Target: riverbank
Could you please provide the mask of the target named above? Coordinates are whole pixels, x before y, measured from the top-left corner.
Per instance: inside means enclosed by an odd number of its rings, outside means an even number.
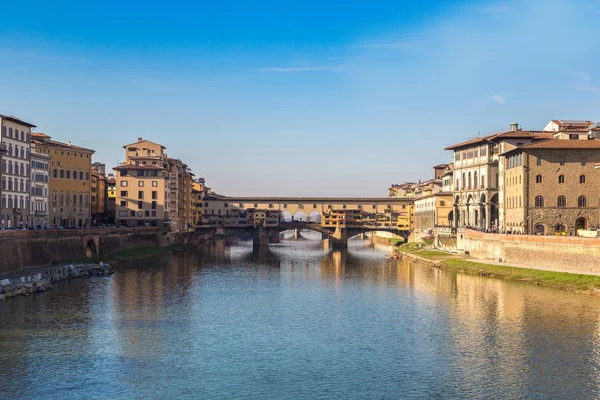
[[[528,283],[534,285],[555,288],[589,294],[600,295],[600,276],[595,275],[577,274],[560,271],[535,269],[530,267],[507,265],[496,263],[492,263],[445,252],[429,248],[419,247],[413,242],[397,247],[404,257],[428,263],[437,268],[473,275],[477,275]]]
[[[14,272],[0,277],[0,301],[17,296],[22,295],[27,296],[36,292],[44,292],[52,288],[53,283],[64,280],[86,276],[92,276],[107,275],[112,274],[111,265],[102,263],[91,263],[69,264],[59,266],[30,268],[23,270]]]

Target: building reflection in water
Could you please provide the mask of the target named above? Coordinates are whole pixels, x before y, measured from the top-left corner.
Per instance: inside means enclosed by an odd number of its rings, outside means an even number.
[[[536,394],[540,397],[566,397],[570,393],[580,393],[592,398],[600,389],[600,298],[538,287],[521,283],[460,274],[402,260],[395,261],[382,257],[391,249],[363,240],[351,240],[348,250],[328,249],[319,237],[303,232],[299,241],[283,238],[281,243],[254,251],[250,242],[217,241],[181,254],[151,258],[119,266],[112,277],[75,280],[59,284],[46,294],[17,298],[0,304],[0,376],[23,385],[33,385],[41,380],[53,381],[55,368],[84,360],[89,371],[103,371],[108,364],[112,370],[134,371],[136,379],[120,373],[110,384],[116,387],[131,387],[154,380],[152,364],[169,366],[194,355],[226,368],[228,360],[218,349],[228,348],[225,344],[252,340],[239,326],[269,335],[279,321],[304,321],[317,315],[329,318],[321,327],[339,333],[348,328],[369,334],[371,327],[363,325],[363,319],[378,326],[372,334],[389,338],[390,346],[402,343],[403,348],[396,357],[411,353],[414,372],[442,385],[454,387],[459,394],[464,386],[471,388],[465,397],[492,397],[501,384],[516,393]],[[46,369],[38,364],[18,363],[21,354],[31,356],[41,352],[53,360]],[[355,316],[353,305],[363,313]],[[365,338],[361,345],[369,346],[370,341]],[[301,336],[307,346],[313,342]]]

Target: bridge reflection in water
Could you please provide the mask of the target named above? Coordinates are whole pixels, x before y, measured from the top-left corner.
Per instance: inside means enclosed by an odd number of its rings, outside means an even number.
[[[0,305],[0,372],[3,396],[10,398],[45,398],[49,392],[59,397],[88,398],[154,397],[181,398],[189,394],[201,397],[219,397],[225,392],[232,397],[265,398],[322,398],[333,392],[332,398],[394,398],[413,393],[422,398],[595,398],[600,391],[600,298],[483,277],[463,275],[405,261],[393,261],[381,257],[390,249],[364,240],[350,240],[348,249],[324,249],[317,235],[302,231],[298,241],[286,232],[279,244],[255,249],[249,241],[219,240],[190,252],[121,264],[110,278],[76,280],[58,283],[56,288],[39,296],[20,297]],[[21,360],[43,360],[28,367]],[[199,380],[198,371],[211,371]]]

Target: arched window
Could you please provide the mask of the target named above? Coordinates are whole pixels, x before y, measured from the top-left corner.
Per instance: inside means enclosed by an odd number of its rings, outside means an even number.
[[[566,207],[566,197],[564,196],[559,196],[557,200],[557,206],[560,207]]]
[[[466,187],[466,175],[464,172],[462,175],[462,189],[464,190]]]
[[[542,183],[543,179],[542,181],[542,175],[537,175],[536,178],[536,183]]]
[[[544,235],[545,233],[545,228],[543,224],[536,224],[535,229],[535,233],[539,235]]]
[[[579,179],[580,183],[586,183],[586,179],[585,175],[580,175]]]
[[[472,187],[472,179],[471,172],[469,172],[468,175],[468,189],[471,189]]]
[[[474,172],[473,181],[475,190],[476,188],[477,190],[478,184],[478,177],[477,172]]]
[[[558,178],[558,183],[560,184],[564,183],[564,175],[560,175]]]
[[[485,188],[485,175],[481,175],[481,188]]]
[[[13,132],[12,128],[9,128],[8,133],[9,131],[9,137],[12,138],[13,136]]]
[[[555,229],[556,232],[558,233],[562,233],[566,232],[565,226],[562,224],[558,224]]]
[[[580,196],[578,199],[578,207],[586,207],[587,205],[587,201],[585,196]]]

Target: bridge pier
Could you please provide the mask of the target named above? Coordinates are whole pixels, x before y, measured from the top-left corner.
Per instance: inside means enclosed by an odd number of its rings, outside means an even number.
[[[295,230],[294,228],[294,233],[293,237],[296,241],[297,240],[299,239],[301,235],[300,233],[301,229],[300,228],[296,228]]]
[[[270,233],[267,229],[262,226],[261,226],[254,228],[253,235],[253,248],[268,247],[270,242]]]

